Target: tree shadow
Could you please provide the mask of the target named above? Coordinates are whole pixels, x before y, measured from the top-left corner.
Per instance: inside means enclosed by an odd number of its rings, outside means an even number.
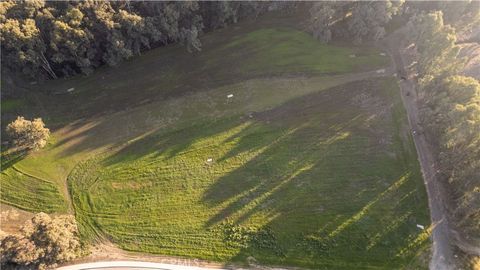
[[[203,144],[196,144],[208,138],[215,138],[207,143],[231,145],[216,158],[213,165],[223,166],[233,159],[239,161],[222,175],[208,174],[212,179],[201,179],[204,190],[197,202],[210,210],[200,224],[206,232],[220,228],[222,240],[230,247],[238,251],[231,261],[244,261],[252,255],[259,263],[295,265],[313,268],[341,268],[346,269],[375,267],[398,268],[399,264],[411,259],[411,255],[396,255],[418,237],[414,222],[428,223],[428,217],[421,217],[427,204],[423,197],[418,195],[417,174],[400,156],[385,154],[385,149],[394,151],[397,147],[381,144],[375,138],[375,126],[364,125],[371,115],[371,109],[352,102],[352,96],[365,91],[379,91],[376,84],[363,84],[358,82],[332,88],[291,100],[277,107],[241,118],[237,116],[215,121],[199,121],[194,125],[185,125],[171,132],[153,132],[130,142],[104,160],[102,165],[112,165],[125,162],[129,163],[148,156],[155,162],[159,159],[169,159],[193,151],[203,154]],[[391,113],[375,118],[379,125],[392,124]],[[148,193],[138,197],[128,197],[129,201],[146,200]],[[203,155],[191,168],[203,165]],[[426,242],[422,241],[411,250],[416,250]],[[182,241],[190,241],[187,235]]]
[[[296,99],[271,110],[255,114],[253,120],[282,130],[267,140],[254,142],[256,136],[246,129],[234,136],[238,145],[225,155],[222,160],[230,159],[250,149],[261,149],[257,155],[242,166],[215,181],[203,195],[202,202],[217,210],[204,225],[206,229],[219,226],[224,229],[224,241],[239,249],[238,253],[232,260],[244,261],[253,256],[261,263],[272,264],[282,263],[309,267],[344,268],[397,267],[411,261],[418,250],[422,250],[428,243],[428,239],[416,240],[422,232],[417,231],[416,223],[428,224],[428,216],[425,211],[426,202],[419,172],[414,160],[406,163],[403,156],[390,157],[378,149],[386,147],[373,139],[373,131],[362,125],[369,116],[368,110],[351,105],[351,110],[345,110],[350,99],[344,99],[343,104],[338,104],[339,96],[348,96],[346,89],[335,89],[335,98],[330,90]],[[389,123],[391,115],[377,121]],[[413,252],[401,253],[407,247],[411,247]],[[321,115],[324,122],[313,116]],[[331,97],[338,101],[333,105]],[[338,122],[343,124],[325,124]],[[246,237],[239,237],[243,232]]]
[[[3,147],[2,146],[1,162],[0,171],[3,171],[9,168],[26,157],[28,153],[28,151],[24,150],[19,150],[8,153],[9,149],[3,149]]]
[[[216,135],[220,133],[234,128],[245,123],[245,121],[236,116],[215,121],[206,121],[198,122],[190,126],[185,126],[170,132],[154,132],[133,142],[122,148],[106,159],[104,164],[107,166],[120,162],[131,161],[150,155],[154,158],[159,158],[160,155],[167,159],[173,158],[175,156],[188,149],[197,141]]]

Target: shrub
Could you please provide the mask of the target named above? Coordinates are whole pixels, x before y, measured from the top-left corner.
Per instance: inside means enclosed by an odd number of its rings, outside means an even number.
[[[78,234],[78,229],[74,217],[69,215],[63,215],[52,218],[48,215],[44,213],[38,213],[30,220],[25,223],[22,227],[19,234],[4,235],[0,240],[0,261],[2,266],[13,265],[32,267],[38,269],[42,269],[55,267],[57,263],[67,262],[76,258],[81,255],[81,245]]]
[[[32,121],[27,120],[23,117],[19,116],[16,120],[9,124],[6,129],[7,133],[12,139],[15,146],[24,149],[28,149],[37,150],[44,147],[49,137],[50,133],[49,129],[45,127],[44,123],[41,118],[37,118]]]

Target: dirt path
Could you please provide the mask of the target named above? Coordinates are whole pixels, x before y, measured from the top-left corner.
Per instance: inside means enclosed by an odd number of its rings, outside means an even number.
[[[399,84],[401,91],[402,100],[407,113],[409,123],[411,128],[414,133],[413,137],[422,171],[428,197],[432,227],[433,254],[430,263],[429,268],[433,270],[448,270],[455,269],[455,261],[450,230],[446,215],[443,192],[437,175],[437,171],[430,146],[421,130],[417,101],[418,103],[418,99],[415,87],[415,83],[408,79],[404,80],[402,79]],[[402,50],[400,47],[402,36],[401,29],[387,39],[386,44],[396,70],[403,76],[408,77],[404,62],[402,55]]]
[[[71,270],[104,269],[128,269],[132,270],[147,269],[172,270],[207,270],[212,268],[199,267],[195,266],[183,265],[172,264],[158,263],[138,261],[103,261],[101,262],[88,263],[65,266],[56,269],[61,270]]]
[[[204,260],[170,256],[158,255],[125,251],[106,241],[104,243],[96,245],[91,251],[91,254],[78,260],[71,262],[60,267],[60,269],[65,270],[92,269],[108,268],[109,269],[136,269],[145,268],[170,270],[185,269],[197,270],[216,269],[232,269],[239,270],[246,269],[269,270],[285,270],[302,269],[296,268],[271,267],[259,265],[253,260],[248,260],[248,266],[213,262]],[[152,264],[150,263],[163,264],[167,267],[162,267],[158,268],[159,265]],[[101,262],[98,265],[92,262]],[[91,265],[93,267],[82,267]],[[127,264],[123,263],[127,260]]]

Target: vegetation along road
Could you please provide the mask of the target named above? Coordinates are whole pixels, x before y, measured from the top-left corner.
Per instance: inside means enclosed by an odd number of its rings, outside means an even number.
[[[406,79],[400,79],[399,82],[402,98],[408,117],[419,159],[428,196],[432,227],[433,253],[430,264],[430,269],[443,270],[453,269],[455,264],[453,254],[451,233],[446,216],[444,205],[443,196],[439,180],[436,176],[437,172],[434,159],[430,150],[430,146],[421,130],[420,121],[417,104],[417,92],[415,89],[415,84],[410,78],[402,56],[402,45],[405,46],[401,41],[406,28],[401,28],[394,33],[385,41],[388,45],[395,68],[398,72],[398,77],[406,75]]]

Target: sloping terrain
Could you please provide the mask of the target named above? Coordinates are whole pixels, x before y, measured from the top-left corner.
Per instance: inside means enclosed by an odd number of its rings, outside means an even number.
[[[192,55],[175,46],[154,50],[112,69],[101,70],[90,76],[57,81],[32,87],[49,90],[59,94],[48,98],[37,96],[31,109],[11,102],[9,112],[37,111],[54,130],[51,144],[41,151],[7,163],[2,172],[1,202],[31,211],[74,212],[81,226],[83,239],[91,242],[108,240],[127,250],[194,257],[224,262],[245,262],[252,256],[261,264],[286,265],[333,269],[388,269],[404,267],[420,268],[419,258],[429,245],[429,222],[426,195],[396,83],[392,78],[382,78],[373,70],[386,66],[388,58],[371,49],[320,44],[282,20],[240,24],[205,36],[203,52]],[[427,230],[419,230],[415,224],[425,225]]]

